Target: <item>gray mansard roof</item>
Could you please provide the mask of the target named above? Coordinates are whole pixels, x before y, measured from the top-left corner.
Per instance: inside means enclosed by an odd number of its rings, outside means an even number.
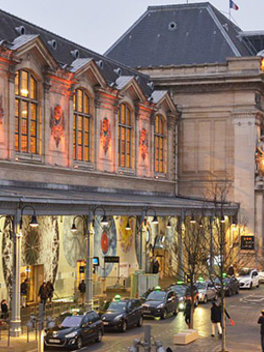
[[[121,62],[132,67],[145,66],[200,64],[206,63],[225,62],[227,57],[248,56],[254,55],[256,51],[252,44],[247,41],[241,34],[242,30],[230,21],[220,12],[208,2],[199,3],[159,6],[150,6],[144,14],[136,21],[132,27],[111,46],[105,54],[108,57]]]
[[[116,80],[121,76],[131,76],[136,78],[136,80],[146,97],[151,96],[152,90],[148,84],[150,80],[148,76],[140,73],[120,63],[96,53],[84,47],[46,30],[6,12],[0,9],[0,45],[6,43],[10,49],[15,50],[29,41],[39,36],[50,52],[53,57],[60,66],[72,72],[76,71],[80,65],[92,59],[96,62],[99,69],[108,84],[111,86],[115,85]],[[79,58],[74,57],[74,51],[79,50]],[[56,40],[56,49],[52,48],[51,42]],[[24,27],[24,33],[21,33],[21,27]]]

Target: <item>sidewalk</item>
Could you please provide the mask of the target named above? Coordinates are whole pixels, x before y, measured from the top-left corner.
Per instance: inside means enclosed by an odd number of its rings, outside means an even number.
[[[37,350],[37,342],[35,339],[35,332],[31,332],[29,336],[29,342],[27,342],[27,335],[28,334],[24,333],[19,337],[10,337],[10,344],[8,347],[8,337],[7,330],[3,330],[5,331],[1,331],[0,350],[2,352],[2,351],[11,352],[36,352]]]

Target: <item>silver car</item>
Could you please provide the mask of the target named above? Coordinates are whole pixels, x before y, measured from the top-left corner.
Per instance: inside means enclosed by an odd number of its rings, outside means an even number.
[[[196,285],[198,290],[199,298],[199,302],[207,303],[208,300],[217,300],[218,297],[216,288],[213,285],[210,281],[205,281],[203,282],[197,282]]]

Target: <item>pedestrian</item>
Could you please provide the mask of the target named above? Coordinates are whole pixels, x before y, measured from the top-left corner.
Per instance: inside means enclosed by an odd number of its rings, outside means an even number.
[[[261,324],[260,331],[261,338],[261,342],[262,352],[264,352],[264,310],[262,310],[258,320],[258,324]]]
[[[82,280],[78,287],[79,293],[80,291],[81,303],[84,304],[85,300],[86,285],[84,281],[85,280]]]
[[[155,274],[159,273],[159,263],[156,257],[155,257],[153,261],[153,273]]]
[[[211,308],[211,318],[212,328],[212,332],[211,336],[214,337],[215,335],[215,326],[217,326],[219,336],[221,337],[222,335],[221,318],[221,306],[217,306],[215,302],[213,302]]]
[[[21,284],[20,288],[21,294],[21,301],[22,307],[26,307],[27,305],[27,300],[28,284],[28,279],[26,278]]]
[[[48,296],[48,294],[47,285],[45,281],[44,281],[40,287],[39,292],[40,299],[41,303],[45,304],[44,305],[44,307],[45,307]]]
[[[5,320],[8,318],[8,304],[6,300],[4,298],[1,302],[1,318]]]
[[[229,277],[235,276],[233,275],[235,274],[233,265],[231,264],[229,268],[228,267],[228,272],[227,273]]]
[[[47,296],[50,303],[51,303],[53,295],[54,289],[52,282],[49,280],[46,285],[47,289]]]
[[[185,321],[188,327],[189,328],[190,328],[191,320],[191,313],[192,307],[191,302],[189,299],[185,301],[185,307],[184,311]]]

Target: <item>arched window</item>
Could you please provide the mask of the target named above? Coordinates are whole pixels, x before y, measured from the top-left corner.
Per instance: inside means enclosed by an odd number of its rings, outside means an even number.
[[[132,112],[128,105],[126,104],[121,104],[119,110],[118,136],[118,140],[119,162],[119,166],[122,167],[127,168],[131,168],[132,166]]]
[[[154,148],[155,172],[160,173],[164,173],[166,172],[165,167],[165,159],[166,147],[165,126],[165,122],[161,115],[156,115],[155,121],[154,138],[154,144],[155,144]]]
[[[37,81],[31,73],[25,70],[20,70],[16,72],[15,81],[15,151],[18,152],[36,154],[40,154],[40,124],[38,94],[38,85]]]
[[[73,156],[74,160],[83,161],[90,161],[91,147],[90,143],[91,131],[91,100],[86,92],[82,89],[76,89],[74,95],[74,111],[73,134]]]

